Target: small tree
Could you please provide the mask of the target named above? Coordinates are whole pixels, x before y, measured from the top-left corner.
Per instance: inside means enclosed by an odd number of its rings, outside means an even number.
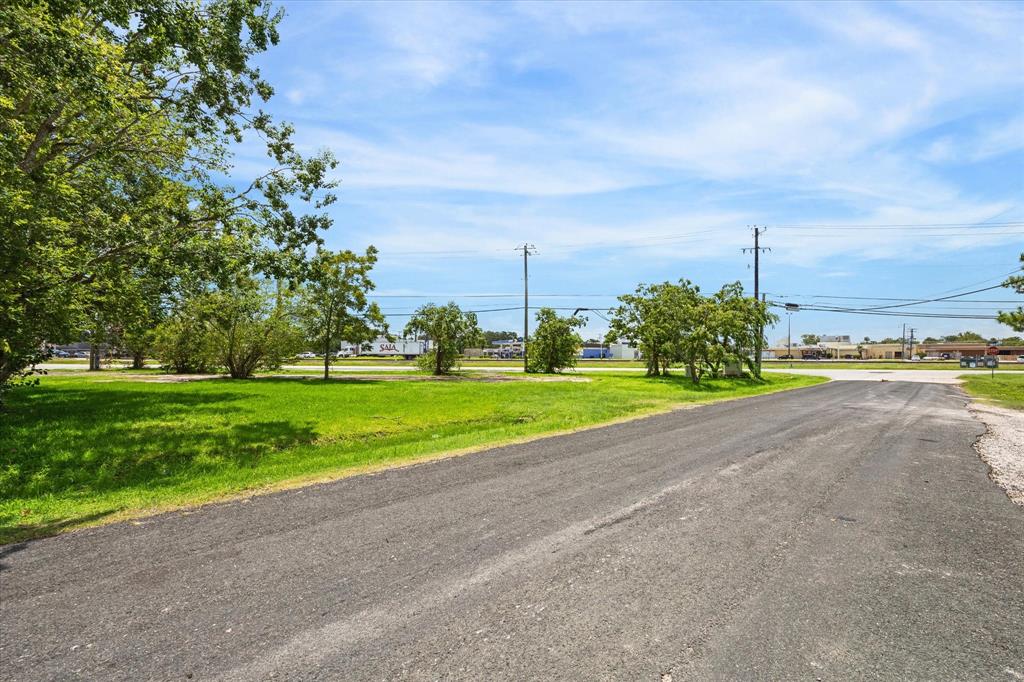
[[[475,313],[464,313],[453,301],[444,306],[429,304],[420,307],[409,321],[404,331],[406,335],[425,335],[431,342],[431,349],[419,358],[420,366],[436,375],[448,374],[456,366],[459,356],[465,348],[479,343],[482,336]]]
[[[575,367],[578,350],[582,344],[582,338],[575,330],[586,324],[586,318],[576,317],[559,317],[552,308],[540,308],[536,315],[538,325],[530,342],[529,367],[530,372],[551,373],[561,372],[563,369]]]
[[[343,340],[359,345],[387,331],[385,319],[376,303],[368,303],[366,294],[375,287],[368,275],[376,261],[376,249],[370,246],[363,257],[349,251],[333,253],[326,250],[318,250],[308,269],[307,280],[300,297],[299,315],[307,337],[324,354],[324,379],[328,380],[330,366],[334,358],[333,352]]]
[[[820,336],[813,334],[801,334],[801,340],[804,345],[810,346],[817,345],[820,341]]]
[[[670,364],[680,359],[680,350],[684,335],[691,325],[692,318],[690,314],[700,297],[698,288],[686,280],[680,280],[679,285],[668,282],[652,285],[640,284],[634,293],[618,296],[620,305],[613,310],[608,338],[610,342],[620,339],[624,339],[639,348],[646,362],[648,376],[667,374]]]

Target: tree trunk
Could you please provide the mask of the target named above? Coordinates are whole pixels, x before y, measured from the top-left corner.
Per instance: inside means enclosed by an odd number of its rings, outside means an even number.
[[[660,359],[657,355],[652,353],[647,360],[647,376],[659,376],[661,371],[660,364]]]
[[[90,344],[89,367],[89,371],[98,371],[101,369],[100,364],[99,349],[96,344]]]
[[[136,351],[133,355],[132,369],[140,370],[144,368],[144,361],[145,359],[143,351]]]
[[[330,341],[326,340],[324,347],[324,376],[323,378],[325,382],[329,379],[330,357]]]

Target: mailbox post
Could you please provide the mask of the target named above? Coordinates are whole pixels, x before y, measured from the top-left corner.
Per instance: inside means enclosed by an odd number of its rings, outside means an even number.
[[[991,369],[991,375],[994,379],[994,372],[998,365],[998,356],[999,350],[997,345],[990,345],[986,351],[986,357],[984,358],[985,366]]]

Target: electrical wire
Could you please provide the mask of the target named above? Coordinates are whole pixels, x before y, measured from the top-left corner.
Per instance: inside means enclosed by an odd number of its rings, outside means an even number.
[[[856,296],[843,296],[823,295],[801,294],[784,294],[776,292],[765,292],[767,295],[788,298],[808,298],[838,300],[856,300],[879,301],[893,301],[908,302],[919,301],[922,299],[908,298],[880,297]],[[1020,303],[1020,300],[1012,299],[969,299],[969,300],[956,301],[960,303]]]
[[[514,307],[499,308],[491,309],[462,311],[465,313],[472,313],[476,314],[496,312],[500,312],[518,310],[522,310],[524,306],[518,306]],[[417,312],[411,312],[407,313],[384,313],[385,317],[409,317],[414,316]]]
[[[937,319],[963,319],[986,320],[997,320],[995,315],[966,315],[918,312],[875,311],[850,309],[820,306],[806,306],[800,305],[800,311],[823,312],[877,316],[904,317],[930,318]],[[780,308],[786,308],[786,303],[770,302],[771,307]]]
[[[999,227],[1024,227],[1024,221],[1008,221],[1004,222],[980,223],[926,223],[904,224],[820,224],[816,223],[781,225],[775,225],[769,226],[775,229],[794,230],[818,229],[823,230],[902,230],[935,229],[974,228],[982,230]]]
[[[522,292],[516,293],[461,294],[367,294],[368,298],[426,299],[485,298],[516,298],[524,296]],[[582,298],[586,297],[615,298],[619,294],[536,294],[531,293],[530,298]]]
[[[946,296],[907,303],[885,305],[866,308],[866,310],[878,310],[909,307],[923,304],[948,300],[995,289],[1002,288],[1001,284],[995,285],[962,293],[953,294]]]

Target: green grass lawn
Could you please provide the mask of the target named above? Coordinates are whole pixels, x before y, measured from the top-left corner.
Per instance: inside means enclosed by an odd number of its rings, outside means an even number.
[[[965,375],[963,385],[966,391],[974,397],[993,402],[998,405],[1015,409],[1024,410],[1024,375],[1001,375],[979,374],[977,375]]]
[[[242,381],[219,379],[183,382],[139,381],[108,373],[93,376],[45,376],[40,386],[13,391],[7,413],[0,415],[0,543],[46,535],[62,530],[221,498],[250,491],[333,477],[430,456],[600,423],[691,403],[758,394],[818,383],[817,377],[773,375],[761,383],[746,379],[709,380],[696,387],[683,377],[651,379],[636,375],[597,376],[583,381],[472,380],[424,381],[261,379]]]

